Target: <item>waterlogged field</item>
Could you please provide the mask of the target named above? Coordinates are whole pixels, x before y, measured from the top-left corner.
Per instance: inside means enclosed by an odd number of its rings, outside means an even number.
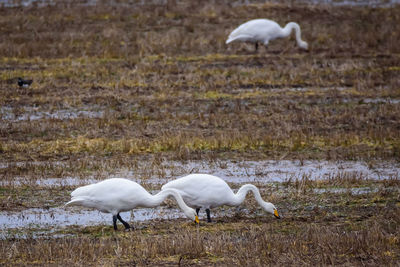
[[[0,13],[0,265],[45,265],[247,265],[398,265],[400,261],[400,162],[400,7],[392,1],[376,1],[370,6],[367,1],[326,1],[327,5],[307,1],[270,3],[231,1],[151,1],[100,3],[44,1],[34,3],[5,1]],[[251,194],[238,208],[222,207],[212,210],[213,223],[206,223],[205,214],[201,211],[199,227],[190,222],[171,199],[156,209],[138,209],[121,215],[136,228],[132,232],[113,231],[111,215],[76,207],[63,207],[76,187],[112,177],[126,177],[141,184],[152,193],[157,193],[165,182],[195,172],[214,174],[223,178],[236,190],[246,182],[259,186],[262,197],[277,206],[282,217],[279,221],[261,210]],[[282,26],[289,21],[299,22],[303,37],[311,48],[307,53],[296,47],[294,37],[271,42],[268,48],[260,47],[256,53],[253,45],[239,43],[225,44],[226,38],[235,27],[250,19],[263,17],[275,20]],[[18,88],[17,77],[33,79],[31,88]]]

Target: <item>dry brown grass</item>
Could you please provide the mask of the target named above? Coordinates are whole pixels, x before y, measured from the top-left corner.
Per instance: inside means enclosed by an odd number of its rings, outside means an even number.
[[[283,219],[277,220],[260,210],[254,199],[249,196],[243,206],[248,212],[237,211],[233,216],[214,217],[214,223],[205,223],[204,217],[199,228],[185,219],[171,220],[157,220],[142,222],[133,222],[137,230],[127,233],[113,231],[110,225],[100,226],[53,228],[25,229],[21,231],[14,230],[6,234],[7,238],[1,240],[0,253],[0,264],[41,264],[106,265],[146,264],[157,265],[173,264],[194,265],[263,265],[267,264],[280,265],[318,264],[351,265],[394,265],[399,261],[400,243],[398,239],[400,214],[398,202],[399,190],[399,179],[375,181],[358,174],[348,175],[339,174],[328,179],[312,181],[306,178],[279,184],[258,184],[262,195],[278,207]],[[74,188],[67,186],[59,186],[52,188],[27,184],[23,186],[1,188],[2,197],[0,203],[2,210],[18,210],[32,208],[44,208],[60,206],[69,199],[68,193]],[[356,188],[370,188],[371,190],[357,192]],[[37,231],[44,232],[37,237]],[[148,190],[155,185],[147,185]],[[232,184],[233,189],[239,186]]]
[[[258,266],[267,264],[280,265],[321,264],[326,265],[395,265],[399,260],[400,245],[399,240],[399,209],[396,198],[398,197],[398,180],[396,185],[387,186],[383,183],[376,183],[380,191],[361,194],[343,193],[314,193],[310,188],[311,183],[307,185],[308,190],[299,191],[291,186],[283,188],[287,193],[277,195],[274,199],[284,219],[276,220],[257,209],[253,200],[249,198],[245,206],[252,212],[248,215],[238,214],[232,217],[215,218],[214,223],[210,224],[204,222],[198,227],[183,220],[165,221],[153,221],[135,224],[140,229],[130,233],[114,232],[111,226],[98,226],[81,228],[71,227],[56,231],[56,234],[68,234],[64,237],[41,238],[11,239],[3,240],[0,252],[1,264],[65,264],[84,265],[169,264],[221,265],[234,264]],[[274,187],[269,186],[260,188],[263,195],[269,195]],[[366,186],[365,182],[359,182],[360,186]]]
[[[60,205],[68,199],[69,186],[52,188],[35,185],[37,179],[55,177],[104,178],[122,169],[137,170],[139,165],[147,163],[142,178],[166,175],[160,163],[172,159],[182,160],[201,159],[213,164],[220,159],[273,159],[384,160],[398,160],[400,153],[400,74],[400,6],[389,8],[308,6],[293,3],[235,6],[229,1],[179,1],[179,5],[170,0],[167,5],[146,4],[108,5],[100,4],[91,8],[70,2],[60,2],[48,7],[0,8],[0,179],[10,181],[22,178],[22,185],[0,187],[0,206],[3,211]],[[143,229],[128,234],[114,233],[107,227],[68,228],[60,232],[73,235],[59,238],[18,238],[1,240],[0,265],[126,265],[131,264],[234,265],[396,265],[399,261],[399,218],[398,179],[374,182],[353,174],[343,174],[324,181],[299,180],[265,187],[263,194],[270,196],[284,214],[280,222],[258,212],[253,199],[247,208],[258,213],[253,216],[239,215],[231,218],[219,218],[215,224],[203,225],[198,229],[184,221],[145,222]],[[300,51],[292,40],[279,40],[255,54],[252,46],[244,44],[224,45],[229,32],[244,21],[260,17],[273,19],[282,25],[290,21],[298,21],[311,48],[309,52]],[[17,76],[35,79],[31,88],[21,89],[15,85]],[[378,190],[365,194],[352,194],[351,187],[370,186]],[[346,192],[316,194],[313,189],[344,187]]]
[[[2,16],[1,25],[9,39],[3,39],[0,48],[0,53],[9,57],[28,57],[57,58],[91,56],[125,58],[156,54],[177,55],[200,55],[216,53],[226,53],[227,48],[224,43],[227,35],[234,27],[250,18],[264,17],[273,19],[282,24],[292,21],[299,21],[303,29],[305,38],[310,42],[313,52],[336,57],[340,54],[358,56],[369,54],[379,54],[398,53],[400,48],[396,45],[399,41],[398,7],[382,9],[345,7],[339,8],[298,5],[259,4],[246,6],[232,6],[228,0],[218,3],[208,2],[182,1],[178,4],[160,5],[100,5],[88,8],[81,5],[61,3],[54,6],[22,8],[4,8],[0,11]],[[279,41],[268,50],[277,51],[292,49],[293,42]],[[229,48],[232,52],[237,49]]]
[[[2,112],[19,116],[40,112],[48,112],[55,115],[64,110],[84,110],[103,113],[95,118],[53,119],[7,121],[0,126],[0,149],[5,157],[11,160],[21,160],[112,155],[119,157],[148,153],[153,154],[166,153],[177,159],[186,159],[210,152],[220,154],[227,151],[235,154],[252,153],[266,157],[291,157],[344,159],[395,158],[399,155],[398,123],[399,104],[386,101],[399,96],[398,41],[398,7],[386,9],[309,7],[305,6],[266,5],[232,7],[224,3],[199,5],[189,1],[179,5],[115,7],[99,6],[89,9],[72,5],[66,9],[62,4],[41,8],[5,8],[0,11],[4,38],[0,44],[1,65],[6,71],[2,73],[0,85],[3,93],[0,102],[10,110]],[[266,50],[254,55],[242,44],[222,45],[231,28],[252,17],[267,17],[275,19],[282,24],[290,20],[299,21],[302,26],[305,38],[311,45],[310,53],[304,53],[295,48],[293,40],[276,41]],[[35,82],[32,88],[27,90],[16,89],[12,79],[18,76],[33,77]],[[369,98],[379,102],[368,102]]]

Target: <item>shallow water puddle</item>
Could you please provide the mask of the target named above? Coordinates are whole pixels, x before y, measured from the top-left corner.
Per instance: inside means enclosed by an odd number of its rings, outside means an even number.
[[[90,179],[82,179],[74,177],[58,178],[49,178],[39,179],[35,180],[17,177],[12,180],[6,180],[0,181],[0,186],[22,186],[20,185],[35,186],[55,187],[74,186],[81,186],[93,183],[99,182],[101,180],[94,179],[88,178]]]
[[[103,224],[112,226],[112,215],[110,214],[102,213],[96,210],[82,209],[74,207],[67,207],[65,208],[58,208],[42,209],[36,208],[24,210],[20,212],[0,212],[0,230],[11,228],[18,228],[22,227],[27,228],[43,228],[76,225],[85,226]],[[133,210],[132,212],[124,212],[120,214],[122,218],[133,223],[137,221],[146,221],[156,219],[166,219],[185,218],[184,213],[178,209],[163,207],[156,208],[145,208]]]
[[[140,183],[141,182],[147,183],[162,184],[180,177],[193,173],[205,173],[215,175],[224,179],[225,181],[233,183],[247,183],[256,182],[260,183],[277,182],[282,182],[306,178],[312,180],[331,179],[337,177],[349,177],[353,176],[360,177],[364,179],[373,179],[377,180],[388,179],[399,179],[400,169],[400,164],[392,162],[380,162],[371,167],[367,163],[363,162],[344,161],[336,162],[308,160],[309,161],[273,160],[268,160],[264,161],[218,161],[213,163],[202,161],[191,161],[186,163],[178,162],[163,162],[160,167],[164,170],[166,178],[160,178],[140,179],[141,173],[132,171],[120,172],[116,177],[126,177]]]
[[[112,215],[94,210],[76,207],[67,207],[65,208],[57,208],[43,209],[35,208],[29,209],[19,212],[0,212],[0,237],[7,237],[10,229],[30,229],[40,232],[46,233],[51,232],[62,227],[66,227],[76,225],[82,226],[101,225],[112,227]],[[129,212],[121,212],[121,217],[135,227],[137,222],[141,222],[153,220],[158,220],[162,219],[167,220],[181,218],[189,220],[181,210],[176,208],[170,208],[166,206],[161,206],[156,208],[145,208],[135,209]],[[212,216],[214,219],[225,216],[231,216],[237,212],[244,214],[249,214],[248,210],[242,207],[231,207],[223,208],[216,208],[212,210]],[[206,215],[204,210],[200,210],[199,217],[201,221],[206,221]],[[123,229],[123,225],[117,222],[119,229]]]
[[[378,192],[378,188],[362,187],[360,188],[317,188],[313,189],[313,192],[318,194],[329,193],[336,194],[349,193],[353,195],[360,195],[365,194],[374,193]]]
[[[218,176],[229,182],[236,184],[233,188],[238,188],[241,183],[253,183],[264,184],[272,182],[281,182],[305,178],[311,180],[345,178],[374,179],[378,180],[385,179],[399,179],[400,169],[400,164],[395,162],[382,162],[376,163],[372,166],[364,162],[341,161],[337,162],[323,161],[313,161],[267,160],[265,161],[191,161],[185,162],[165,161],[156,166],[163,169],[162,174],[156,174],[151,162],[145,162],[134,170],[123,170],[114,177],[125,177],[142,184],[154,184],[161,189],[161,184],[179,177],[192,173],[206,173]],[[74,207],[60,207],[47,209],[27,209],[20,212],[0,212],[0,231],[4,233],[7,229],[36,228],[44,229],[48,233],[49,229],[74,225],[85,226],[102,224],[112,226],[112,218],[110,214],[104,214],[97,211]],[[156,208],[138,209],[133,210],[134,218],[130,218],[130,212],[123,213],[122,217],[132,223],[157,219],[165,219],[186,218],[180,209],[171,209],[166,206]],[[99,181],[92,178],[82,179],[69,177],[67,178],[51,178],[34,180],[30,182],[25,180],[2,181],[0,185],[25,185],[34,184],[46,187],[54,187],[66,185],[71,186],[78,186]],[[315,189],[314,193],[319,194],[327,193],[340,194],[346,193],[357,194],[365,194],[377,192],[375,188],[329,188],[327,189]],[[234,208],[219,208],[212,211],[213,217],[219,217],[230,216],[238,210]],[[202,210],[199,217],[204,220],[205,214]],[[248,213],[247,209],[241,212]],[[160,175],[165,176],[160,179]],[[157,189],[152,194],[156,193]]]
[[[171,161],[165,161],[158,165],[156,170],[151,162],[143,162],[134,170],[122,170],[111,177],[123,177],[142,184],[155,184],[160,185],[177,178],[182,177],[191,173],[203,173],[215,175],[223,179],[228,182],[240,184],[245,183],[258,183],[281,182],[300,179],[319,180],[341,178],[358,177],[364,179],[384,180],[385,179],[400,179],[400,164],[395,162],[377,162],[372,166],[360,161],[323,161],[309,160],[305,161],[291,160],[266,160],[264,161],[217,161],[213,162],[205,161],[189,161],[185,162]],[[0,181],[0,186],[38,185],[47,187],[70,186],[79,186],[97,182],[101,180],[90,177],[83,179],[75,177],[32,179],[16,177],[12,180],[4,180]]]
[[[100,118],[104,116],[105,111],[91,110],[66,109],[56,110],[52,112],[48,111],[39,111],[38,108],[32,107],[26,107],[22,108],[23,112],[19,111],[16,113],[12,108],[8,107],[2,107],[0,110],[0,119],[6,121],[18,122],[19,121],[31,121],[43,119],[58,119],[62,120],[65,119],[88,118]]]

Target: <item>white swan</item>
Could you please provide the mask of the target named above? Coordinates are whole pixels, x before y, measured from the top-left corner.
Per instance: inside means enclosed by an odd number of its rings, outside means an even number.
[[[258,42],[260,42],[266,46],[267,46],[269,42],[275,39],[288,37],[294,28],[297,43],[300,48],[307,50],[308,46],[307,42],[301,40],[301,33],[300,26],[294,22],[290,22],[282,29],[279,24],[271,20],[265,19],[255,19],[247,22],[241,25],[231,32],[226,42],[228,44],[234,41],[250,42],[255,43],[256,52],[258,48]]]
[[[145,190],[142,186],[130,180],[122,178],[112,178],[97,183],[80,187],[74,190],[71,194],[71,201],[65,204],[65,206],[72,205],[84,206],[85,207],[94,208],[102,212],[113,214],[113,225],[115,230],[117,230],[116,222],[118,218],[128,231],[131,227],[128,223],[123,220],[119,214],[121,212],[132,210],[133,208],[140,207],[155,207],[161,204],[162,201],[169,196],[173,196],[176,200],[179,206],[184,212],[187,217],[199,223],[195,210],[186,205],[177,191],[173,190],[164,190],[154,195],[152,195]]]
[[[220,178],[212,175],[204,174],[191,174],[186,176],[169,182],[162,186],[162,190],[176,189],[182,197],[187,205],[196,209],[197,215],[201,207],[206,209],[208,223],[211,222],[210,213],[210,209],[216,207],[224,205],[233,206],[238,206],[243,202],[248,191],[252,191],[258,204],[267,212],[274,214],[275,218],[280,218],[276,207],[271,203],[263,201],[261,197],[258,189],[256,186],[249,184],[243,185],[235,195],[234,193],[226,182]]]

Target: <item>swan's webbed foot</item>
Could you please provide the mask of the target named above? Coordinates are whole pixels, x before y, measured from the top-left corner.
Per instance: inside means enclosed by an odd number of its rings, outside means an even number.
[[[127,222],[122,219],[119,213],[117,215],[113,215],[113,226],[115,231],[118,230],[117,223],[117,219],[124,225],[125,229],[125,231],[130,231],[134,229],[134,228],[130,226]]]
[[[207,222],[210,222],[208,223],[213,222],[211,220],[210,213],[210,209],[206,209],[207,218]]]
[[[119,221],[124,225],[125,229],[125,231],[131,231],[129,230],[134,228],[130,226],[127,222],[122,219],[119,213],[118,212],[117,216],[116,216]]]

